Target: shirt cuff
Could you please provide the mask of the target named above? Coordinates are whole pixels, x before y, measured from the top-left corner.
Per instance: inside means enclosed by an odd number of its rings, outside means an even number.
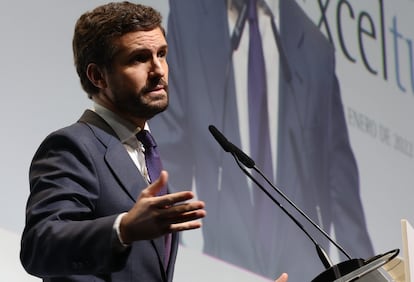
[[[122,240],[120,232],[120,225],[122,217],[128,213],[125,212],[123,213],[122,213],[117,216],[113,226],[114,231],[115,231],[120,244],[124,247],[126,248],[130,246],[129,244],[125,244]]]

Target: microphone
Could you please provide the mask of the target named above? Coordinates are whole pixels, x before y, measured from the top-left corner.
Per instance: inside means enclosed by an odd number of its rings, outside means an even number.
[[[373,257],[367,260],[361,259],[352,259],[340,245],[334,240],[302,210],[294,203],[276,186],[258,169],[253,160],[239,148],[232,143],[213,125],[209,125],[209,130],[213,136],[225,151],[232,154],[241,170],[276,204],[280,207],[285,214],[299,227],[312,242],[315,246],[318,256],[326,270],[317,276],[312,282],[316,282],[337,281],[338,278],[342,278],[338,281],[353,281],[370,272],[380,267],[398,255],[400,249],[396,249]],[[313,226],[323,235],[340,251],[349,259],[336,265],[333,264],[326,252],[306,230],[301,223],[260,184],[241,164],[241,163],[246,167],[254,170],[262,176],[268,184]],[[350,280],[341,280],[345,278]]]
[[[263,175],[261,171],[258,170],[253,160],[239,148],[229,141],[227,139],[215,126],[209,125],[209,130],[218,143],[220,144],[225,151],[231,153],[236,159],[244,165],[248,168],[252,168],[258,171],[273,188],[284,198],[298,211],[309,221],[310,221],[312,225],[317,226],[313,221],[286,196]],[[252,175],[245,171],[243,167],[239,165],[240,167],[264,193],[290,217],[297,225],[309,238],[314,244],[318,255],[322,262],[327,269],[333,265],[326,252],[321,245],[317,243],[315,239],[306,231],[301,223],[291,214],[285,209],[285,207],[278,202]],[[349,257],[346,253],[344,254]],[[333,239],[327,238],[331,240]]]
[[[251,168],[255,167],[255,162],[246,154],[236,146],[227,140],[227,139],[215,126],[211,125],[208,128],[211,133],[216,140],[222,147],[225,151],[234,154],[240,162],[242,162],[246,167]]]

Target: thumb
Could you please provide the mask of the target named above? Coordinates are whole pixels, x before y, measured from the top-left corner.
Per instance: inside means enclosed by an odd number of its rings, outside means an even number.
[[[274,281],[277,282],[287,282],[288,280],[288,275],[287,273],[283,273],[279,278]]]
[[[145,189],[148,194],[153,197],[157,195],[163,187],[167,184],[168,178],[168,172],[164,170],[162,170],[157,180],[152,183]]]

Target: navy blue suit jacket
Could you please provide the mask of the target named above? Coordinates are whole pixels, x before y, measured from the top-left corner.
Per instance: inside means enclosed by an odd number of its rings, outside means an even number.
[[[268,210],[268,218],[255,218],[256,203],[251,201],[246,178],[239,169],[230,155],[224,152],[212,137],[207,129],[210,124],[215,125],[233,143],[240,147],[240,137],[231,53],[230,35],[228,29],[226,1],[184,0],[172,0],[170,4],[168,31],[170,78],[170,106],[168,110],[151,121],[151,127],[158,137],[167,168],[176,187],[190,187],[194,179],[198,197],[206,202],[207,214],[203,226],[204,252],[271,278],[275,277],[282,272],[289,272],[291,282],[311,280],[324,269],[316,254],[313,244],[286,215],[268,199],[263,199],[260,208]],[[374,253],[367,230],[359,192],[358,171],[349,140],[335,67],[334,51],[332,46],[293,0],[280,0],[280,40],[287,62],[281,65],[279,89],[269,89],[279,96],[278,159],[277,184],[290,198],[329,233],[334,227],[337,240],[351,256],[367,258]],[[327,250],[331,244],[305,221],[300,221]],[[254,187],[257,199],[261,192]],[[290,210],[289,206],[281,201]]]
[[[117,215],[131,209],[140,193],[147,185],[122,144],[113,131],[96,113],[87,110],[79,122],[50,134],[40,146],[33,159],[30,169],[30,181],[31,193],[27,203],[26,224],[22,237],[21,260],[24,267],[29,273],[41,277],[48,281],[172,281],[173,272],[178,244],[177,234],[173,234],[173,243],[171,259],[167,269],[164,268],[161,257],[164,239],[160,238],[153,240],[134,242],[130,248],[122,249],[114,236],[113,225]]]

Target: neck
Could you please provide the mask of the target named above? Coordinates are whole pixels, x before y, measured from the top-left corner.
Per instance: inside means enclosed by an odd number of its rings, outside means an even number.
[[[135,127],[139,127],[139,128],[143,129],[147,121],[146,119],[137,117],[119,110],[110,103],[105,103],[105,102],[101,100],[93,99],[94,103],[103,107],[117,116],[122,119],[130,123]]]
[[[279,8],[280,0],[257,0],[259,6],[264,8],[265,10],[268,9],[275,15],[279,14]],[[240,11],[245,3],[247,4],[249,0],[227,0],[228,6],[228,8],[234,9],[238,11]]]

